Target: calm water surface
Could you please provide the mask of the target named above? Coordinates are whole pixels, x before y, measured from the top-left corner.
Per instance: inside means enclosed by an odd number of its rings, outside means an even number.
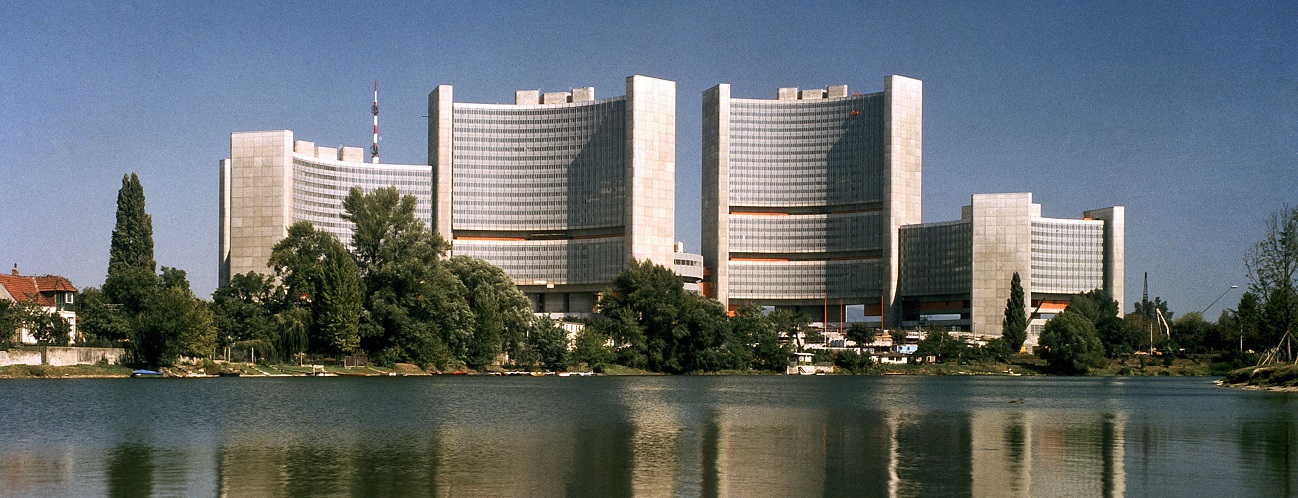
[[[0,496],[20,496],[852,496],[1298,496],[1298,395],[1220,389],[1204,378],[772,377],[668,377],[518,378],[486,377],[0,380]]]

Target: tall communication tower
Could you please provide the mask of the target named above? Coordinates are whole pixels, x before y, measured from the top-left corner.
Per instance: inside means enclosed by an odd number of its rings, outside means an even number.
[[[378,143],[379,139],[378,130],[378,117],[379,109],[378,105],[377,80],[374,80],[374,99],[371,109],[373,116],[373,142],[370,150],[372,155],[371,162],[375,164],[379,163],[379,150]]]

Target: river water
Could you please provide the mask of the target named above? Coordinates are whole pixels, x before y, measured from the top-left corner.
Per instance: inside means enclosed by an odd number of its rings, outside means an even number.
[[[457,377],[0,380],[0,495],[7,496],[1145,496],[1298,496],[1298,394],[1255,392],[1216,387],[1206,378],[912,377],[834,377],[737,376],[733,377]]]

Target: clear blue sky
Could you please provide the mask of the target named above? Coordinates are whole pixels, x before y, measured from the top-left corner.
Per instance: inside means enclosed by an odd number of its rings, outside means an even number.
[[[562,90],[593,85],[599,98],[622,95],[626,75],[641,74],[677,81],[677,238],[699,249],[701,92],[719,82],[731,83],[735,97],[773,98],[777,87],[849,84],[853,91],[880,92],[885,75],[895,73],[924,80],[924,222],[956,219],[972,193],[1029,191],[1047,216],[1075,218],[1085,209],[1124,204],[1127,210],[1126,300],[1139,300],[1142,271],[1150,274],[1150,289],[1180,313],[1203,309],[1231,284],[1246,285],[1242,256],[1264,234],[1264,219],[1287,203],[1298,204],[1298,2],[769,2],[593,2],[589,3],[423,2],[79,2],[10,2],[0,14],[0,267],[7,272],[17,262],[24,274],[63,274],[80,287],[101,285],[105,274],[117,192],[123,173],[139,173],[153,218],[157,262],[187,271],[196,292],[206,297],[217,284],[218,160],[228,157],[230,132],[285,128],[319,144],[365,146],[370,142],[371,81],[379,79],[384,162],[426,163],[426,96],[436,84],[453,84],[459,102],[511,102],[516,89]],[[1221,302],[1231,308],[1239,297],[1236,291]]]

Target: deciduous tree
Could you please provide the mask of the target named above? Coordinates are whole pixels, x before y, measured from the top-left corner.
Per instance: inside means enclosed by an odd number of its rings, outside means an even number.
[[[380,362],[389,363],[400,361],[447,368],[452,360],[464,361],[472,338],[473,314],[466,300],[467,288],[439,261],[449,246],[438,233],[428,231],[424,223],[415,217],[415,197],[401,196],[394,186],[367,193],[353,187],[344,201],[344,218],[355,226],[352,241],[366,297],[365,306],[368,312],[361,322],[361,343],[366,350],[376,353]]]
[[[568,336],[567,332],[552,320],[543,316],[532,319],[526,338],[526,343],[535,353],[543,368],[550,371],[561,371],[567,369],[570,357]]]
[[[516,357],[527,338],[526,333],[530,327],[534,330],[537,325],[532,321],[529,302],[512,280],[503,270],[480,259],[463,256],[455,256],[446,261],[447,268],[464,286],[467,292],[468,304],[474,318],[474,325],[467,349],[466,363],[472,368],[480,369],[492,363],[501,352],[507,352]]]
[[[1062,373],[1072,375],[1085,375],[1091,368],[1102,366],[1104,359],[1104,348],[1095,332],[1094,326],[1088,318],[1077,311],[1066,310],[1047,322],[1039,338],[1038,356],[1046,360],[1050,368]]]
[[[1264,348],[1272,348],[1287,334],[1294,333],[1298,318],[1298,249],[1298,207],[1286,207],[1279,212],[1273,213],[1267,223],[1265,236],[1248,251],[1245,261],[1251,283],[1250,291],[1262,300],[1259,336]]]

